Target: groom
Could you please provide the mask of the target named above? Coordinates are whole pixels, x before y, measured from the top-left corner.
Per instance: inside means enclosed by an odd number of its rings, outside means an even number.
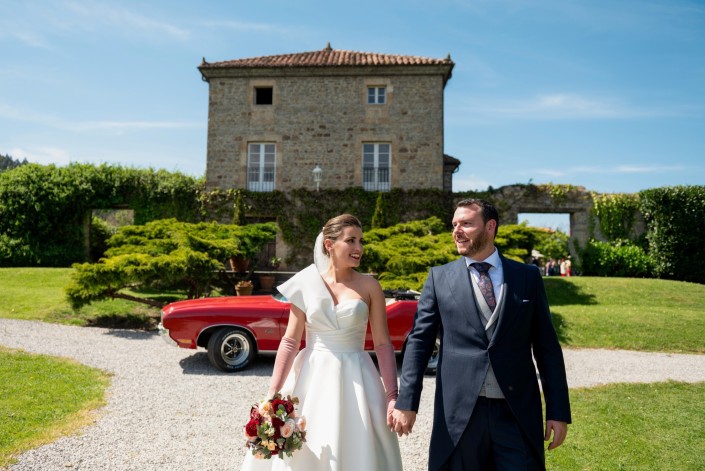
[[[441,338],[439,363],[437,369],[433,427],[429,455],[429,471],[446,470],[545,470],[543,440],[553,438],[547,449],[552,450],[563,442],[571,419],[567,383],[562,351],[552,324],[543,282],[537,267],[504,258],[493,245],[499,223],[498,211],[484,200],[468,199],[457,203],[452,223],[454,243],[462,257],[453,262],[431,269],[422,291],[413,328],[407,343],[400,380],[400,390],[393,415],[394,429],[399,435],[411,433],[419,406],[424,371],[437,337]],[[545,431],[542,413],[541,395],[533,359],[537,365],[546,404]]]

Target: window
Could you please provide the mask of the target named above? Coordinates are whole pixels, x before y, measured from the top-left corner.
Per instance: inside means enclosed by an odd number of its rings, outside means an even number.
[[[386,104],[386,87],[368,87],[367,92],[367,104]]]
[[[254,105],[273,105],[273,87],[255,87],[254,100]]]
[[[390,191],[391,144],[379,143],[365,143],[363,146],[363,188],[368,191]]]
[[[275,175],[276,145],[273,143],[249,143],[248,148],[247,177],[247,186],[248,190],[265,192],[274,190]]]

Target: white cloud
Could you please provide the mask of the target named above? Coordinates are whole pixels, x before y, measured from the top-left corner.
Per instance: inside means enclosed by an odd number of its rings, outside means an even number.
[[[225,29],[237,32],[274,32],[281,33],[283,28],[271,24],[261,23],[256,23],[240,21],[217,20],[201,21],[201,25],[208,28],[219,29]]]
[[[615,166],[576,166],[564,168],[552,168],[535,169],[531,173],[553,178],[584,174],[642,174],[665,173],[684,171],[685,167],[681,165],[619,165]]]
[[[86,131],[101,130],[122,133],[131,130],[166,129],[200,128],[205,127],[205,123],[195,122],[159,121],[127,121],[123,122],[115,121],[92,121],[87,122],[67,122],[60,124],[64,129],[80,132]]]
[[[465,176],[461,176],[458,173],[453,176],[453,192],[474,191],[485,191],[491,184],[490,182],[473,174]]]
[[[207,125],[202,122],[174,121],[71,121],[56,117],[52,115],[35,113],[14,108],[10,106],[0,103],[0,119],[7,119],[13,121],[37,124],[63,130],[77,132],[106,131],[120,134],[128,131],[158,129],[194,129],[203,128]]]
[[[138,34],[142,36],[168,36],[180,40],[187,40],[190,36],[190,31],[162,21],[158,21],[143,15],[138,14],[123,8],[95,2],[67,2],[64,7],[86,20],[78,26],[93,31],[107,25],[118,28],[121,33],[128,35]]]
[[[483,122],[488,120],[509,119],[538,120],[593,119],[617,119],[650,118],[682,114],[685,110],[662,108],[646,109],[623,104],[620,100],[582,95],[574,93],[558,92],[538,95],[529,99],[519,100],[508,100],[500,98],[466,97],[456,105],[456,113],[462,121],[466,118],[473,122]]]
[[[614,172],[619,173],[654,173],[669,172],[680,171],[684,170],[684,167],[679,165],[673,165],[669,166],[657,165],[648,166],[640,165],[622,165],[614,168]]]
[[[62,149],[51,147],[37,147],[28,149],[18,148],[14,148],[9,150],[8,154],[19,160],[26,158],[29,162],[45,165],[54,164],[59,166],[68,164],[71,162],[71,158],[68,152]]]

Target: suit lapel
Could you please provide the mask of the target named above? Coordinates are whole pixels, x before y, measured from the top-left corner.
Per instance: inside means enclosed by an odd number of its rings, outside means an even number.
[[[517,270],[513,270],[509,263],[506,263],[506,259],[500,254],[502,263],[504,283],[503,284],[503,297],[499,310],[496,328],[491,340],[490,345],[494,345],[501,337],[506,330],[512,323],[512,317],[517,310],[513,307],[515,295],[520,282],[518,275]]]
[[[460,258],[455,262],[451,264],[446,272],[447,276],[448,286],[451,302],[455,303],[457,307],[453,312],[458,312],[475,331],[481,334],[482,338],[486,339],[485,330],[480,320],[480,314],[477,310],[477,305],[466,263],[464,258]]]

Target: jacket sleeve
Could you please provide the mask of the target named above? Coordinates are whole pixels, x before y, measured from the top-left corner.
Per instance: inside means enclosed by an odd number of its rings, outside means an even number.
[[[440,315],[438,309],[434,284],[434,276],[437,272],[436,268],[432,268],[424,285],[418,304],[413,326],[408,338],[404,356],[402,370],[400,378],[400,388],[395,408],[402,410],[418,411],[423,385],[423,379],[426,368],[434,347],[440,324]]]
[[[571,423],[571,417],[568,388],[564,360],[561,347],[552,323],[548,302],[543,281],[540,273],[536,270],[535,286],[537,302],[532,334],[532,349],[539,372],[546,405],[546,420],[556,420]]]

